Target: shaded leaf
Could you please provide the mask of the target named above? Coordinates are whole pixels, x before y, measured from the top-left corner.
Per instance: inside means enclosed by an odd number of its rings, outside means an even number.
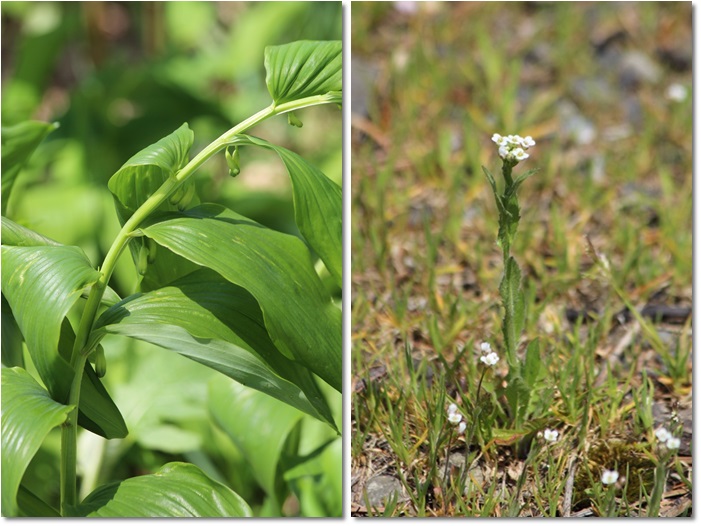
[[[167,214],[154,219],[155,223],[142,229],[143,233],[165,247],[197,264],[211,268],[229,281],[248,290],[257,301],[262,311],[267,331],[276,347],[287,357],[297,360],[340,392],[342,384],[342,327],[341,312],[334,304],[314,270],[309,252],[302,242],[295,237],[274,231],[218,205],[202,205],[181,214]]]
[[[134,477],[121,482],[104,485],[93,492],[76,508],[76,515],[80,516],[108,518],[113,517],[252,517],[252,511],[245,501],[228,487],[207,477],[201,470],[192,464],[173,462],[167,464],[154,474]]]
[[[24,472],[49,431],[64,422],[73,407],[60,404],[50,398],[47,392],[22,368],[2,368],[2,515],[7,516],[15,516],[17,509],[16,495]]]
[[[302,418],[302,413],[276,400],[222,378],[216,378],[210,382],[210,411],[215,421],[228,435],[240,450],[251,467],[256,479],[270,497],[279,502],[280,492],[276,486],[277,472],[284,445],[289,435]]]
[[[2,197],[1,202],[2,215],[5,214],[13,186],[19,173],[30,156],[47,135],[58,127],[58,123],[48,123],[36,121],[27,121],[11,126],[2,126],[1,131]]]
[[[338,286],[342,288],[342,189],[319,170],[295,153],[258,138],[240,135],[234,138],[236,144],[252,144],[273,150],[277,153],[285,165],[292,181],[295,216],[295,221],[302,235],[325,264]]]
[[[276,105],[307,97],[342,91],[342,41],[299,41],[279,46],[268,46],[265,50],[266,85]]]

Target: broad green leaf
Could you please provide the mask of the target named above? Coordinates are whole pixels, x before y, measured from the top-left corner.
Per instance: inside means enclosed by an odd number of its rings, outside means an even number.
[[[24,337],[34,365],[52,397],[58,401],[67,401],[73,374],[69,361],[60,355],[58,349],[62,323],[68,312],[85,287],[96,282],[101,273],[92,268],[84,253],[78,247],[62,246],[10,246],[2,245],[2,290]],[[80,420],[90,430],[108,438],[118,438],[126,435],[126,428],[120,414],[90,367],[86,366],[87,379],[82,383],[80,410],[88,420]]]
[[[133,214],[169,177],[173,177],[188,162],[190,149],[194,140],[194,135],[186,123],[171,134],[142,150],[129,159],[109,180],[108,186],[114,197],[116,209],[122,226]],[[196,267],[166,249],[158,252],[154,260],[148,265],[141,283],[141,289],[145,291],[157,288],[193,271]],[[138,265],[140,251],[144,240],[136,240],[130,241],[129,246],[134,263]],[[167,200],[156,209],[162,211],[174,211],[179,209],[177,205],[172,204]],[[182,194],[194,192],[194,182],[189,181],[178,191]],[[200,201],[193,195],[189,204],[196,204]]]
[[[18,174],[30,156],[47,135],[58,127],[58,123],[48,123],[36,121],[27,121],[12,126],[2,127],[1,134],[2,194],[1,204],[2,214],[5,214],[12,189]]]
[[[81,516],[105,518],[172,517],[252,517],[252,511],[246,502],[228,487],[207,477],[201,470],[194,465],[180,462],[171,462],[162,467],[159,471],[153,474],[134,477],[121,482],[104,485],[93,492],[76,508],[76,515]]]
[[[515,371],[519,371],[519,365],[515,355],[517,344],[524,326],[525,316],[525,299],[520,285],[521,279],[521,272],[514,258],[510,256],[506,264],[503,277],[499,287],[499,289],[505,311],[503,323],[503,331],[506,347],[508,351],[507,356],[510,368]]]
[[[96,322],[96,336],[103,332],[124,335],[147,341],[176,352],[216,369],[244,385],[261,391],[335,427],[331,412],[311,373],[299,364],[283,356],[272,343],[265,329],[263,317],[257,302],[246,290],[227,281],[217,274],[207,269],[201,269],[161,289],[129,297],[106,311]]]
[[[291,469],[285,472],[284,478],[290,484],[300,503],[301,515],[307,517],[342,517],[343,479],[342,474],[343,462],[342,441],[339,437],[310,454],[301,462]]]
[[[219,205],[203,205],[180,214],[167,214],[154,218],[155,223],[142,229],[143,233],[165,247],[199,265],[211,268],[229,281],[248,290],[260,305],[267,331],[276,347],[287,357],[297,360],[340,392],[342,385],[342,325],[341,312],[332,302],[322,283],[314,271],[309,251],[299,239],[266,228]]]
[[[2,244],[12,246],[60,246],[60,243],[54,241],[42,235],[16,223],[5,217],[1,217],[2,228],[1,232]]]
[[[319,170],[295,153],[258,138],[240,135],[235,137],[235,143],[240,145],[251,144],[270,149],[277,153],[285,165],[292,181],[295,216],[295,221],[302,235],[322,260],[334,278],[337,285],[342,288],[342,189]]]
[[[280,104],[303,98],[342,91],[342,41],[298,41],[280,46],[270,46],[265,49],[266,84],[275,104]]]
[[[277,475],[278,467],[285,443],[292,431],[302,418],[302,413],[274,399],[223,378],[215,378],[210,383],[210,411],[215,421],[229,436],[242,453],[251,467],[256,479],[270,497],[278,501],[281,496]]]
[[[60,404],[50,398],[47,392],[22,368],[2,368],[2,515],[7,516],[15,516],[17,509],[16,495],[24,472],[49,431],[64,422],[73,407]]]

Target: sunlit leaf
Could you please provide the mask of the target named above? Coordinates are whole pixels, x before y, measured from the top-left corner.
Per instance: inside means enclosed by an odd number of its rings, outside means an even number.
[[[117,333],[151,342],[210,366],[243,384],[261,391],[335,427],[328,404],[308,369],[282,355],[275,346],[266,332],[262,314],[255,298],[243,288],[229,282],[211,270],[202,269],[175,282],[170,286],[144,294],[133,295],[103,313],[95,324],[96,336],[103,332]],[[158,324],[169,327],[176,326],[188,331],[154,331],[153,326]],[[218,342],[208,351],[204,339]]]
[[[234,143],[242,145],[251,144],[271,149],[277,153],[285,165],[292,181],[295,216],[295,221],[302,235],[323,261],[339,287],[342,287],[342,189],[319,170],[295,153],[258,138],[247,136],[235,136]]]
[[[215,369],[245,385],[270,395],[335,427],[329,406],[309,370],[282,355],[273,344],[266,331],[259,305],[246,290],[229,282],[210,270],[202,269],[159,290],[132,296],[109,309],[96,321],[96,335],[105,332],[133,337],[172,350]]]
[[[266,82],[269,91],[276,105],[295,100],[312,96],[342,91],[342,41],[298,41],[289,44],[265,47],[265,56]]]
[[[154,218],[155,223],[142,229],[143,233],[165,247],[199,265],[211,268],[229,281],[248,290],[260,305],[268,334],[275,345],[285,356],[296,360],[312,371],[340,392],[342,383],[342,323],[340,310],[335,306],[313,268],[309,251],[300,240],[295,237],[274,231],[218,205],[203,205],[180,214],[167,214]]]
[[[49,431],[64,422],[73,407],[60,404],[52,399],[44,389],[22,368],[2,368],[2,515],[7,516],[15,516],[17,507],[16,496],[24,472]]]
[[[42,245],[38,246],[12,246],[2,245],[2,288],[13,315],[24,337],[33,362],[42,380],[55,400],[67,401],[73,374],[69,361],[58,352],[62,321],[85,287],[96,282],[101,273],[92,268],[84,253],[78,247]],[[80,420],[89,429],[108,438],[124,437],[127,431],[120,414],[90,367],[86,367],[87,376],[81,387],[81,412],[87,420]]]
[[[122,226],[144,202],[170,177],[174,176],[189,161],[189,152],[195,136],[186,123],[172,133],[134,155],[109,179],[108,186],[114,197],[116,209]],[[193,271],[197,267],[167,250],[161,250],[148,266],[141,281],[141,289],[145,291],[157,288]],[[143,240],[133,240],[128,244],[135,264],[139,262],[139,252],[143,244]],[[163,211],[174,211],[180,208],[166,199],[156,210]],[[179,191],[183,198],[185,193],[194,191],[194,182],[188,181]],[[192,195],[188,206],[199,203],[197,196]]]
[[[130,478],[121,482],[109,484],[94,491],[77,507],[76,515],[81,516],[106,518],[171,517],[251,517],[253,512],[245,501],[228,487],[207,477],[201,470],[192,464],[173,462],[165,465],[157,473]]]

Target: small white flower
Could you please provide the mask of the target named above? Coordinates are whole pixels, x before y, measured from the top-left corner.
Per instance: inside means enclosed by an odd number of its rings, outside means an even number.
[[[523,148],[527,149],[535,145],[536,144],[532,137],[531,136],[527,136],[521,140],[521,144]]]
[[[494,352],[490,352],[489,354],[480,357],[480,361],[488,366],[494,366],[499,360],[499,356]]]
[[[604,470],[601,477],[601,482],[606,485],[615,484],[619,477],[619,473],[615,470]]]
[[[666,95],[667,99],[676,102],[683,102],[687,97],[687,89],[683,85],[676,83],[669,85],[666,91]]]
[[[463,434],[466,428],[466,424],[463,420],[458,426],[457,430],[458,434]]]
[[[530,156],[521,148],[519,147],[512,150],[511,154],[517,161],[521,161],[524,160]]]
[[[502,141],[502,137],[500,134],[496,133],[494,133],[492,137],[492,141],[496,143],[496,144],[500,144],[501,139]]]
[[[492,352],[492,350],[491,346],[488,342],[484,342],[480,344],[480,348],[482,352],[483,353],[487,354]]]
[[[448,416],[448,420],[451,424],[456,425],[460,423],[462,419],[462,416],[458,413],[450,413]]]
[[[448,408],[448,415],[451,415],[456,413],[458,409],[457,405],[455,403],[451,403]]]
[[[546,441],[552,442],[556,442],[558,438],[559,432],[556,430],[554,430],[547,429],[543,432],[543,436]]]
[[[507,146],[502,146],[504,145],[500,146],[498,151],[499,155],[502,159],[507,159],[508,155],[509,155],[510,151]]]
[[[661,428],[660,428],[655,431],[655,435],[658,441],[662,442],[666,442],[668,439],[672,437],[671,433],[665,428],[663,427]]]
[[[673,437],[671,437],[667,439],[665,444],[668,449],[678,449],[680,446],[681,442],[679,438]]]

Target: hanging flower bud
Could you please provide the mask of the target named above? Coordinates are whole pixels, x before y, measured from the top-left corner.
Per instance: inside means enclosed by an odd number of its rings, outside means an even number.
[[[303,125],[302,121],[293,113],[295,112],[289,112],[287,113],[288,117],[288,122],[289,124],[298,128],[301,128]]]
[[[140,275],[145,275],[147,270],[148,264],[148,259],[149,251],[147,247],[145,242],[143,242],[139,250],[137,261],[137,270]]]
[[[148,252],[147,260],[148,264],[152,264],[155,261],[158,245],[153,239],[147,237],[146,241]]]
[[[99,344],[94,352],[94,367],[96,375],[100,378],[104,377],[106,373],[106,359],[103,346]]]
[[[236,177],[240,172],[240,168],[239,153],[238,149],[235,145],[233,148],[233,154],[230,149],[232,147],[227,147],[225,150],[225,154],[226,160],[229,170],[229,176]]]
[[[177,204],[178,209],[181,211],[185,210],[191,201],[195,194],[195,187],[194,183],[189,183],[185,189],[182,197]]]

